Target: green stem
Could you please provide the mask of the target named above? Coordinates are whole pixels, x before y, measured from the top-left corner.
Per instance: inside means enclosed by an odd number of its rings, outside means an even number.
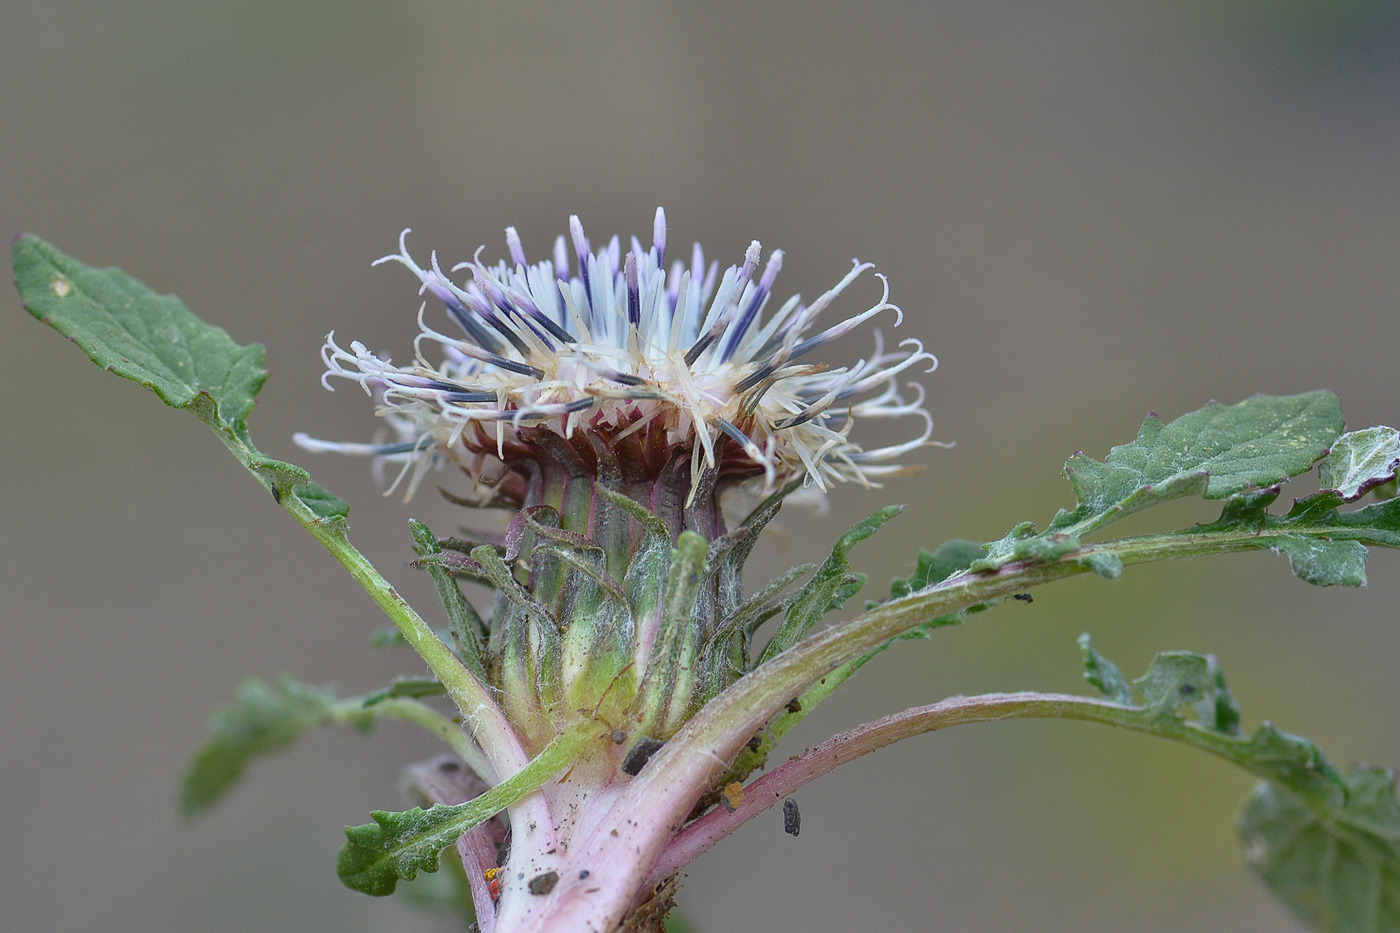
[[[986,573],[965,572],[926,589],[880,605],[849,621],[816,633],[732,685],[695,716],[668,746],[680,747],[682,737],[708,743],[742,732],[741,743],[794,697],[846,663],[931,620],[961,612],[977,604],[1019,593],[1043,584],[1092,572],[1086,559],[1097,554],[1115,554],[1124,565],[1258,549],[1258,534],[1242,530],[1201,535],[1184,534],[1139,536],[1083,547],[1057,561],[1014,561]]]
[[[966,610],[975,605],[1029,590],[1036,586],[1092,572],[1089,559],[1097,555],[1115,555],[1126,565],[1260,549],[1260,534],[1247,528],[1198,534],[1180,533],[1137,536],[1084,546],[1056,561],[1014,561],[989,572],[959,574],[924,590],[882,604],[856,618],[813,635],[739,681],[691,720],[683,733],[705,732],[715,737],[736,721],[753,723],[748,735],[789,700],[838,668],[898,636],[932,620]],[[1358,529],[1341,526],[1311,527],[1294,532],[1317,537],[1356,538]]]
[[[573,762],[588,743],[600,741],[609,726],[589,719],[579,719],[562,732],[531,761],[497,785],[466,802],[399,813],[374,813],[375,823],[347,829],[347,841],[340,851],[336,870],[343,882],[353,889],[377,896],[393,893],[399,880],[412,878],[419,870],[436,871],[441,850],[453,844],[463,835],[501,811],[533,799],[544,799],[537,791],[545,782]],[[532,852],[521,844],[523,836],[537,842],[543,840],[551,853],[559,849],[554,822],[536,824],[525,822],[516,827],[512,855],[523,871]]]
[[[483,777],[494,782],[524,767],[529,759],[516,735],[488,688],[471,673],[432,629],[349,540],[346,520],[321,518],[296,495],[297,482],[284,472],[272,474],[257,466],[266,460],[243,436],[225,429],[215,433],[283,508],[344,567],[389,618],[445,688],[493,766]]]
[[[1056,560],[1012,560],[992,571],[964,572],[921,591],[885,603],[849,621],[815,633],[732,684],[701,709],[658,752],[614,804],[612,813],[620,817],[648,816],[633,826],[609,818],[618,835],[595,834],[580,847],[581,856],[603,863],[623,859],[646,865],[659,857],[675,826],[681,824],[700,796],[714,784],[746,742],[793,699],[836,669],[921,625],[989,601],[1019,593],[1039,585],[1092,572],[1087,559],[1097,554],[1116,555],[1124,565],[1258,549],[1261,537],[1248,529],[1134,537],[1082,547]],[[561,929],[582,917],[616,923],[640,888],[636,879],[617,878],[596,899],[591,909],[574,902],[574,884],[560,884],[541,913],[542,923],[530,930]],[[1357,537],[1356,530],[1338,527],[1336,537]],[[1309,527],[1304,534],[1328,536],[1332,530]]]
[[[572,763],[589,743],[597,741],[608,729],[606,724],[580,719],[560,734],[526,765],[501,783],[465,804],[459,805],[462,817],[461,826],[447,833],[449,843],[466,830],[478,825],[537,789],[546,781]]]
[[[418,725],[441,738],[477,775],[491,775],[495,769],[479,747],[465,733],[459,724],[423,703],[413,699],[400,697],[381,700],[369,708],[376,716],[397,718]],[[335,704],[332,710],[337,722],[353,724],[366,713],[363,698],[353,698]]]

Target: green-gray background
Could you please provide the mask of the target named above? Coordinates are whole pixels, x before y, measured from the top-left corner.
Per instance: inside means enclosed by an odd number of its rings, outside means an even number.
[[[829,518],[788,513],[751,579],[815,558],[847,524],[892,500],[911,509],[855,555],[876,593],[943,537],[996,537],[1018,519],[1045,520],[1071,497],[1057,474],[1065,455],[1128,440],[1149,408],[1172,417],[1207,401],[1328,386],[1341,392],[1353,426],[1394,421],[1400,184],[1400,18],[1382,3],[583,4],[9,2],[0,7],[0,230],[35,232],[91,264],[118,264],[246,341],[265,341],[273,374],[252,424],[266,452],[300,459],[353,503],[356,540],[412,598],[431,608],[430,590],[405,567],[410,513],[446,529],[459,518],[430,491],[410,505],[379,496],[363,463],[296,452],[291,433],[365,440],[376,426],[358,389],[321,390],[317,350],[327,330],[406,357],[418,300],[407,272],[368,266],[410,225],[417,251],[502,256],[507,223],[541,256],[576,212],[594,239],[648,232],[655,205],[667,207],[674,252],[697,238],[724,261],[737,261],[751,237],[788,252],[778,291],[819,294],[858,257],[878,263],[916,333],[944,363],[926,382],[938,437],[958,447],[924,452],[925,473],[875,491],[841,489]],[[229,700],[242,676],[285,673],[355,691],[420,668],[408,655],[366,647],[381,619],[363,595],[190,417],[167,414],[150,395],[104,375],[0,294],[6,373],[0,511],[0,789],[0,927],[6,930],[440,930],[441,922],[341,888],[331,869],[342,826],[399,803],[398,767],[436,749],[408,727],[316,735],[253,774],[213,816],[187,826],[175,815],[176,779],[212,705]],[[801,791],[803,834],[793,841],[770,812],[692,866],[681,903],[703,931],[879,929],[974,931],[1280,931],[1292,923],[1247,876],[1232,836],[1232,816],[1250,781],[1222,764],[1145,738],[1063,723],[1013,723],[939,734],[879,752]],[[792,737],[794,751],[867,718],[962,691],[1081,688],[1073,639],[1083,629],[1133,672],[1165,647],[1217,652],[1252,723],[1265,716],[1319,741],[1336,759],[1399,763],[1395,554],[1377,554],[1369,589],[1320,592],[1292,579],[1281,559],[1259,554],[1065,584],[883,657]],[[865,307],[878,293],[868,281],[845,307]]]

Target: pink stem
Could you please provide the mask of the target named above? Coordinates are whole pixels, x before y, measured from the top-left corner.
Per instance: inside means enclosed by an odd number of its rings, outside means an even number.
[[[455,756],[445,755],[428,761],[412,765],[405,769],[408,780],[430,803],[449,805],[460,804],[476,797],[488,789],[488,785]],[[481,933],[493,933],[496,925],[495,907],[483,871],[496,865],[496,847],[492,832],[493,822],[488,821],[463,834],[456,843],[476,907],[477,921]]]
[[[672,839],[648,874],[646,885],[655,885],[684,867],[727,835],[801,787],[841,765],[900,740],[955,725],[981,721],[1057,715],[1056,705],[1067,700],[1082,706],[1087,698],[1042,693],[1014,693],[951,698],[931,705],[912,708],[854,728],[794,757],[747,785],[742,804],[732,811],[718,806],[689,825]]]
[[[993,573],[964,580],[958,578],[880,606],[847,623],[818,632],[733,683],[684,724],[621,794],[604,820],[569,853],[569,869],[548,894],[535,898],[501,927],[524,933],[555,933],[562,930],[607,930],[616,926],[643,890],[642,883],[703,792],[710,787],[752,735],[792,698],[844,662],[925,621],[992,598],[1021,591],[1033,585],[1086,572],[1078,564],[1008,565]]]

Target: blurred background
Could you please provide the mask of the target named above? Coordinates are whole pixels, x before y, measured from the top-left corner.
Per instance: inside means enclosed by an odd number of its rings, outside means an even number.
[[[290,435],[367,440],[378,425],[359,390],[323,391],[317,352],[327,330],[406,359],[415,330],[416,282],[400,267],[369,268],[410,225],[414,252],[501,257],[508,223],[539,258],[577,212],[597,245],[613,234],[648,236],[655,206],[666,206],[675,253],[697,239],[726,264],[755,238],[787,252],[778,292],[819,295],[860,257],[887,274],[907,324],[943,362],[925,381],[942,449],[923,452],[923,475],[873,491],[841,489],[827,518],[792,510],[750,573],[753,586],[793,563],[819,559],[847,526],[889,501],[911,508],[854,555],[874,598],[926,548],[952,536],[988,540],[1073,502],[1059,466],[1077,448],[1097,457],[1132,437],[1148,409],[1172,418],[1208,401],[1327,387],[1340,392],[1352,427],[1400,421],[1395,385],[1400,267],[1400,12],[1382,2],[707,4],[57,2],[0,5],[0,230],[38,234],[91,265],[118,265],[245,341],[264,341],[272,375],[251,424],[264,452],[298,460],[352,503],[355,541],[425,613],[436,606],[429,585],[405,567],[411,514],[442,530],[465,519],[429,491],[410,504],[380,496],[364,462],[299,452]],[[369,648],[384,619],[331,559],[286,518],[194,418],[167,413],[148,392],[104,375],[0,291],[0,335],[18,390],[0,412],[0,750],[7,827],[0,848],[0,923],[6,930],[447,931],[446,921],[342,888],[332,870],[343,827],[404,804],[396,785],[401,765],[438,749],[408,725],[315,734],[252,773],[213,815],[187,824],[176,813],[178,778],[213,706],[230,701],[242,677],[285,674],[355,693],[422,669],[407,652]],[[874,754],[800,791],[802,836],[786,837],[775,809],[691,867],[679,902],[699,930],[933,929],[955,931],[1274,931],[1298,928],[1248,875],[1233,836],[1234,813],[1252,781],[1224,764],[1152,739],[1076,724],[1024,721],[928,735]],[[1292,578],[1283,559],[1257,554],[1064,583],[882,656],[806,722],[780,757],[878,715],[959,693],[1022,689],[1084,691],[1074,637],[1084,630],[1133,677],[1163,648],[1217,653],[1252,726],[1264,717],[1316,740],[1338,762],[1400,763],[1399,558],[1375,553],[1367,589],[1318,591]],[[1142,526],[1212,517],[1198,502]],[[880,293],[867,278],[843,307],[866,308]],[[868,332],[831,351],[833,361],[868,351]]]

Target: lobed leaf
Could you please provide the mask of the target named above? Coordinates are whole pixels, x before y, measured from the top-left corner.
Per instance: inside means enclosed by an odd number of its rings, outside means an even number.
[[[1343,513],[1336,507],[1344,501],[1338,491],[1325,490],[1297,501],[1286,515],[1269,515],[1266,508],[1273,497],[1260,494],[1227,506],[1218,521],[1179,533],[1203,538],[1216,535],[1235,535],[1242,545],[1269,550],[1288,556],[1294,573],[1304,581],[1318,585],[1364,586],[1368,545],[1400,548],[1400,500],[1391,499]]]
[[[595,723],[577,724],[556,737],[550,744],[518,772],[470,801],[454,805],[439,805],[400,812],[374,811],[371,815],[374,823],[346,828],[347,841],[337,856],[337,874],[348,887],[376,897],[392,894],[400,880],[413,880],[419,871],[434,872],[439,868],[439,853],[466,832],[479,825],[533,791],[573,760],[586,743],[597,740],[601,733]]]
[[[1322,805],[1342,799],[1342,777],[1311,741],[1284,732],[1266,721],[1247,737],[1240,732],[1240,710],[1214,657],[1186,651],[1159,652],[1144,675],[1128,685],[1116,666],[1097,652],[1086,634],[1079,637],[1084,653],[1086,679],[1108,696],[1109,700],[1132,713],[1121,722],[1170,738],[1187,740],[1225,758],[1263,778],[1286,786],[1293,792]]]
[[[347,843],[340,850],[337,861],[337,874],[348,887],[372,896],[386,896],[393,893],[399,880],[413,880],[419,871],[436,872],[439,866],[439,853],[464,833],[487,820],[503,807],[493,809],[479,804],[478,800],[456,805],[435,805],[426,810],[419,808],[401,812],[372,811],[373,823],[346,828]]]
[[[1102,463],[1079,452],[1067,462],[1064,469],[1079,502],[1074,510],[1061,510],[1042,534],[1024,522],[1003,538],[986,546],[987,555],[972,565],[974,571],[991,571],[1015,560],[1056,561],[1079,550],[1084,537],[1138,511],[1191,494],[1213,500],[1256,495],[1304,472],[1326,454],[1342,432],[1343,422],[1338,400],[1332,392],[1317,391],[1286,397],[1257,396],[1230,407],[1213,403],[1165,424],[1155,414],[1147,416],[1134,442],[1114,447]],[[1112,557],[1082,556],[1086,568],[1112,579],[1121,574],[1121,564]]]
[[[1228,759],[1264,779],[1249,795],[1239,819],[1239,834],[1248,863],[1261,880],[1310,928],[1331,933],[1386,933],[1400,929],[1400,809],[1393,771],[1357,765],[1343,777],[1313,743],[1263,722],[1248,738],[1239,735],[1239,711],[1212,656],[1170,651],[1157,656],[1147,674],[1134,683],[1144,700],[1140,705],[1125,697],[1122,676],[1081,636],[1086,658],[1086,676],[1130,712],[1117,723],[1190,743]],[[1182,719],[1178,710],[1192,705],[1196,719]]]

